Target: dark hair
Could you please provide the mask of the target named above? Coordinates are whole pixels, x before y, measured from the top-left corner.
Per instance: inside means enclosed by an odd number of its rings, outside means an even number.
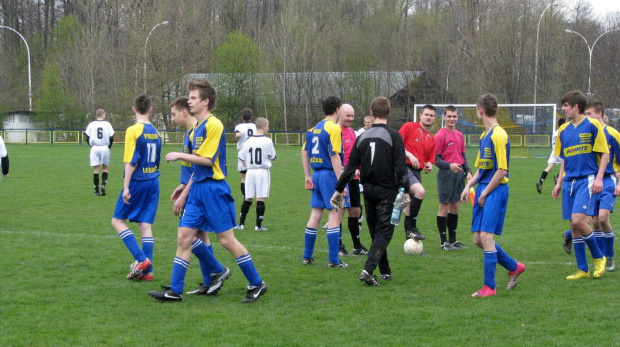
[[[189,83],[188,87],[188,91],[199,90],[199,95],[201,100],[209,99],[208,107],[209,112],[214,109],[217,101],[217,93],[215,89],[211,83],[207,81],[201,80],[194,80]]]
[[[241,117],[243,121],[248,122],[254,117],[254,114],[252,109],[248,108],[245,108],[241,110]]]
[[[457,112],[457,108],[455,106],[451,105],[450,105],[446,107],[444,113],[449,111],[452,112]]]
[[[558,118],[557,121],[557,126],[558,128],[564,124],[566,123],[566,118]]]
[[[341,99],[335,96],[329,96],[331,97],[327,97],[322,100],[322,107],[323,111],[326,116],[331,115],[335,113],[337,109],[341,107],[342,103]]]
[[[596,113],[601,113],[603,116],[605,112],[605,108],[602,102],[597,101],[593,101],[589,103],[588,103],[586,107],[585,108],[586,110],[592,108],[593,108]]]
[[[169,108],[176,108],[177,110],[181,110],[186,109],[189,113],[189,109],[188,98],[184,96],[175,99],[169,104]]]
[[[135,109],[139,114],[144,115],[148,114],[148,113],[151,108],[151,99],[148,95],[144,94],[142,94],[135,97],[133,105]]]
[[[484,94],[479,97],[479,98],[476,104],[478,108],[483,108],[485,115],[492,117],[496,116],[498,107],[498,103],[497,98],[495,95],[491,94]]]
[[[370,109],[372,113],[375,118],[387,119],[389,117],[391,106],[389,99],[382,97],[377,97],[373,99],[370,105]]]
[[[585,112],[585,108],[587,103],[587,99],[586,95],[582,92],[578,90],[575,90],[568,92],[562,97],[561,102],[562,105],[568,103],[572,108],[574,105],[578,105],[579,111],[581,114]]]
[[[427,109],[432,110],[430,111],[435,111],[436,113],[436,109],[433,105],[427,104],[423,106],[422,110]]]

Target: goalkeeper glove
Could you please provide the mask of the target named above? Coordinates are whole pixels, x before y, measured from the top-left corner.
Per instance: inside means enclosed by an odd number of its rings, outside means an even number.
[[[330,200],[330,203],[333,208],[337,210],[340,208],[344,208],[344,201],[342,193],[339,193],[337,190],[332,196]]]

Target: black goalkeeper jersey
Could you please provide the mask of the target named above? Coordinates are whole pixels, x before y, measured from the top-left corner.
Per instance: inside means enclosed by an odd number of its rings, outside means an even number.
[[[389,128],[384,124],[373,124],[373,126],[360,135],[357,139],[350,155],[349,161],[342,174],[336,186],[337,191],[342,192],[347,184],[354,175],[357,168],[361,166],[360,175],[360,181],[364,184],[371,184],[391,189],[397,189],[402,187],[408,192],[409,186],[407,176],[405,149],[402,137],[399,132]]]

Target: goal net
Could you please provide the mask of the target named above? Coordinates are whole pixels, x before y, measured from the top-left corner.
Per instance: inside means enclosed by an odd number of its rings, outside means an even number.
[[[507,131],[513,147],[550,147],[552,134],[556,130],[558,114],[555,104],[498,104],[497,121]],[[475,104],[453,104],[457,109],[459,116],[457,128],[466,136],[466,146],[477,146],[480,134],[484,132],[484,127],[477,117]],[[443,115],[448,104],[432,104],[436,109],[437,120],[431,131],[435,134],[444,124]],[[417,121],[424,105],[420,104],[414,104],[414,121]]]

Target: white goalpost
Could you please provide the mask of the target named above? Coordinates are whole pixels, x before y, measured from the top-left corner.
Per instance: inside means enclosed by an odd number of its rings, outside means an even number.
[[[553,104],[499,104],[497,115],[499,124],[506,130],[510,137],[512,145],[516,147],[551,147],[551,135],[557,129],[557,106]],[[455,106],[460,117],[456,127],[465,135],[468,146],[476,145],[480,134],[484,131],[482,123],[476,118],[476,104],[432,104],[436,109],[437,120],[432,130],[433,134],[443,126],[443,115],[447,106]],[[425,104],[415,104],[413,121],[416,121]]]

